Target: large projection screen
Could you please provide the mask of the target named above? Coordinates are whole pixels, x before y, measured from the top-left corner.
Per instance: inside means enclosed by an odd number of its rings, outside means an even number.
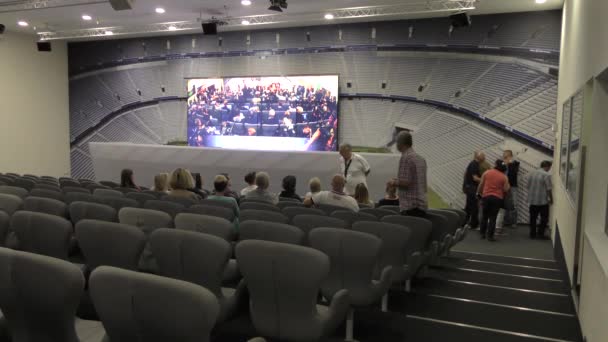
[[[337,75],[301,76],[235,77],[225,78],[189,79],[187,83],[188,95],[187,115],[188,119],[188,146],[194,146],[236,149],[279,151],[336,151],[338,139],[338,91],[339,79]]]

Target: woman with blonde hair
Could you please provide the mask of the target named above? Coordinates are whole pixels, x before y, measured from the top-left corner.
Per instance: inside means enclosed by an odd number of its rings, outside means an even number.
[[[321,180],[317,177],[315,177],[310,179],[308,184],[309,186],[310,191],[309,192],[305,194],[305,198],[310,198],[315,194],[320,192],[321,190]]]
[[[199,197],[194,193],[188,190],[194,188],[194,181],[192,176],[189,170],[182,168],[178,168],[173,171],[171,175],[169,184],[172,190],[169,193],[170,196],[189,198],[195,200],[199,200]]]
[[[359,183],[355,188],[355,190],[354,197],[357,202],[359,205],[359,207],[366,207],[373,208],[374,206],[374,202],[370,200],[369,196],[369,192],[365,184],[363,183]]]
[[[167,173],[160,173],[154,176],[154,185],[152,189],[153,191],[169,193],[169,189],[168,185],[169,179],[169,174]]]

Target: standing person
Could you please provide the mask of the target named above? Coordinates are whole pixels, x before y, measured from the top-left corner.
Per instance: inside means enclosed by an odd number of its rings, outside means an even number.
[[[409,132],[403,131],[396,136],[397,148],[402,154],[399,164],[398,177],[388,182],[387,186],[396,186],[399,190],[399,202],[401,214],[410,216],[425,217],[428,209],[427,190],[427,164],[425,159],[414,151],[412,135]]]
[[[360,155],[352,152],[352,146],[349,144],[341,144],[339,150],[340,155],[339,160],[340,170],[346,181],[344,192],[350,196],[354,195],[356,186],[361,183],[366,185],[366,179],[370,172],[371,171],[369,163]]]
[[[128,188],[135,189],[139,191],[141,189],[135,184],[134,179],[134,174],[132,170],[130,169],[123,169],[121,172],[121,182],[120,187],[123,188]]]
[[[552,164],[550,161],[543,161],[540,166],[540,169],[536,170],[530,174],[527,185],[530,220],[530,238],[533,239],[537,238],[545,240],[550,239],[543,234],[544,233],[548,223],[549,211],[549,206],[553,203],[552,192],[552,183],[550,171]],[[540,214],[540,225],[537,226],[537,219]]]
[[[477,192],[482,201],[482,220],[480,226],[481,239],[485,239],[487,235],[488,241],[496,241],[494,237],[497,216],[499,211],[503,204],[506,193],[510,190],[508,179],[505,174],[506,166],[503,161],[499,159],[495,164],[495,168],[487,171],[482,176]]]
[[[466,196],[466,203],[465,207],[466,217],[466,224],[468,224],[471,229],[477,229],[479,224],[479,205],[477,197],[477,188],[481,179],[482,174],[481,169],[481,164],[485,159],[485,153],[478,151],[474,153],[474,158],[468,165],[464,174],[463,191]]]
[[[520,163],[514,159],[512,150],[505,150],[503,153],[503,160],[506,166],[506,175],[508,178],[511,189],[505,200],[504,206],[499,213],[497,220],[497,228],[501,229],[505,226],[513,226],[517,224],[517,217],[518,209],[517,211],[518,195],[518,178]]]

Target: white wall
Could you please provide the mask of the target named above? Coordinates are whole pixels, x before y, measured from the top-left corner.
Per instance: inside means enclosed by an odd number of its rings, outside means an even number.
[[[606,133],[608,126],[608,87],[595,78],[608,67],[608,21],[604,18],[608,11],[608,0],[566,0],[564,10],[558,100],[558,133],[561,127],[561,110],[563,103],[585,85],[589,85],[589,107],[585,105],[585,120],[582,140],[588,149],[583,198],[583,222],[582,226],[584,230],[581,277],[582,278],[579,311],[583,333],[589,342],[599,342],[608,341],[608,325],[605,324],[608,313],[608,238],[605,233],[608,179],[606,172],[608,165],[608,137]],[[560,182],[558,172],[558,166],[554,170],[555,195],[554,220],[559,226],[569,273],[572,277],[575,254],[576,224],[576,212]],[[558,161],[559,149],[556,149],[555,166],[559,165]]]
[[[30,173],[56,176],[69,175],[69,127],[67,46],[66,42],[52,42],[52,52],[37,52],[36,37],[32,35],[25,35],[8,32],[0,37],[0,172]]]

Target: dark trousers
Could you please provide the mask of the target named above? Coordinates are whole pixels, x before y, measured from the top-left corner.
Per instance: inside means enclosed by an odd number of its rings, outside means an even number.
[[[412,216],[417,217],[426,218],[426,211],[423,210],[418,208],[412,208],[412,209],[401,211],[401,214],[405,216]]]
[[[482,236],[493,237],[495,231],[496,225],[496,221],[499,210],[503,207],[503,199],[493,196],[487,196],[482,199],[482,220],[480,226],[480,232]]]
[[[473,228],[477,228],[479,225],[479,206],[478,199],[476,193],[476,188],[466,189],[466,203],[465,207],[466,217],[466,223],[470,225],[472,229]]]
[[[545,229],[547,228],[549,213],[549,205],[529,205],[530,227],[530,236],[533,237],[540,236],[544,236]],[[540,214],[540,223],[537,227],[537,219]]]

